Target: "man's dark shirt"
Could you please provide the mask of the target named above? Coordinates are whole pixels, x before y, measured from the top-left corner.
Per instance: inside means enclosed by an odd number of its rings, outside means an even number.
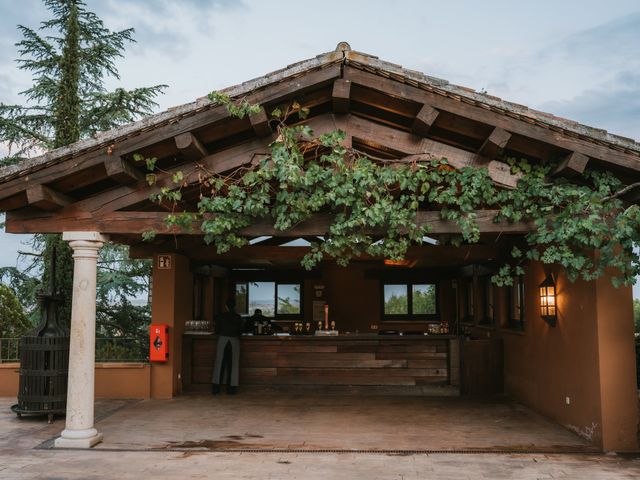
[[[230,312],[224,312],[218,315],[216,319],[216,333],[221,336],[234,337],[241,337],[243,326],[242,317],[237,313],[229,311]]]

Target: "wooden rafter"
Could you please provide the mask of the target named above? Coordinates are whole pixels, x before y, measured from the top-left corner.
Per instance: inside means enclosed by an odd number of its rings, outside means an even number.
[[[174,140],[176,147],[184,157],[191,161],[198,161],[202,158],[208,155],[208,151],[199,140],[192,132],[186,132],[175,136]]]
[[[354,68],[345,65],[344,70],[344,78],[350,80],[355,85],[359,85],[378,90],[383,93],[416,102],[429,104],[439,110],[448,112],[496,127],[536,140],[554,145],[564,149],[577,152],[587,156],[631,170],[640,171],[640,156],[618,151],[603,145],[560,133],[554,130],[535,125],[504,114],[459,101],[455,99]]]
[[[437,118],[439,114],[439,112],[428,104],[424,104],[419,111],[414,120],[412,127],[412,132],[418,135],[422,136],[426,136]]]
[[[107,175],[110,178],[121,184],[127,184],[144,180],[145,175],[139,171],[128,161],[120,157],[115,157],[110,160],[105,160],[104,164]]]
[[[157,127],[114,143],[109,148],[109,155],[107,155],[107,147],[84,153],[80,156],[62,160],[50,166],[10,180],[3,184],[0,190],[0,200],[11,197],[25,190],[30,183],[50,183],[68,175],[70,171],[81,172],[109,160],[111,156],[115,157],[128,155],[155,144],[165,139],[169,139],[182,133],[189,132],[230,117],[224,106],[216,106],[193,115]],[[339,65],[333,65],[325,68],[309,72],[304,75],[286,79],[267,88],[258,90],[246,96],[247,101],[260,104],[278,101],[290,97],[292,92],[302,92],[331,82],[340,76],[341,69]]]
[[[254,131],[258,137],[265,137],[270,135],[273,133],[270,125],[268,116],[264,108],[262,106],[258,113],[254,114],[249,117],[252,127]]]
[[[554,176],[563,176],[568,178],[575,177],[583,173],[590,159],[586,156],[576,152],[572,152],[564,158],[552,174]]]
[[[58,210],[72,203],[72,199],[65,195],[50,188],[45,185],[36,184],[28,187],[26,191],[27,201],[29,205],[39,208],[39,209],[51,211]]]
[[[498,156],[504,151],[511,137],[510,133],[499,127],[495,127],[489,137],[484,141],[478,153],[490,159],[496,158]]]

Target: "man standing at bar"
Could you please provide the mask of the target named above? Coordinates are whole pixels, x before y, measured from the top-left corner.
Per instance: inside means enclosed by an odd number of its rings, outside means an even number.
[[[212,385],[212,392],[214,395],[220,393],[221,378],[226,349],[228,345],[231,350],[231,365],[227,364],[227,368],[230,368],[230,380],[227,392],[229,394],[236,394],[239,382],[240,343],[239,338],[242,334],[243,326],[242,317],[234,311],[235,305],[235,299],[232,297],[227,300],[226,311],[220,314],[216,320],[216,331],[218,338]]]

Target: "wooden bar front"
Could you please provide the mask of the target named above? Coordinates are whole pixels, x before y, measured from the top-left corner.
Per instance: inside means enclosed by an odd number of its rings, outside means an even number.
[[[459,341],[457,337],[443,335],[423,336],[345,335],[330,337],[306,336],[243,336],[241,340],[241,358],[240,381],[242,386],[344,386],[367,387],[375,386],[404,387],[432,386],[437,387],[459,385]],[[185,334],[183,352],[183,386],[186,391],[202,391],[210,388],[217,341],[216,335],[193,335]]]

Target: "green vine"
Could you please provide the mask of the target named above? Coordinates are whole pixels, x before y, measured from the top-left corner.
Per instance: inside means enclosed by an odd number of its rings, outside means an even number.
[[[480,233],[476,220],[476,210],[497,209],[496,222],[529,222],[536,227],[522,238],[519,246],[514,246],[507,261],[493,278],[497,285],[510,285],[514,275],[523,274],[522,266],[529,260],[562,265],[570,279],[592,280],[601,276],[608,266],[618,270],[613,279],[615,285],[632,283],[640,270],[634,247],[640,233],[640,214],[637,205],[626,207],[619,197],[623,184],[611,173],[588,169],[579,182],[548,178],[552,165],[531,164],[523,160],[509,159],[513,173],[522,173],[516,189],[497,188],[485,168],[469,167],[454,169],[443,159],[407,163],[373,158],[344,145],[345,132],[336,131],[316,137],[309,126],[297,123],[310,113],[296,102],[270,111],[271,121],[277,125],[277,138],[269,147],[269,153],[258,162],[239,168],[227,175],[216,174],[197,164],[192,172],[173,173],[170,186],[163,186],[151,199],[173,205],[174,212],[167,217],[166,226],[188,231],[198,221],[206,243],[215,245],[218,254],[249,244],[240,231],[259,221],[268,221],[277,230],[284,231],[311,219],[318,214],[329,214],[331,219],[326,235],[311,243],[311,248],[301,262],[309,270],[328,257],[343,265],[363,254],[397,260],[402,259],[411,245],[421,244],[430,229],[417,223],[418,210],[440,211],[440,218],[456,222],[461,232],[449,240],[454,245],[479,242]],[[243,100],[235,102],[225,95],[213,92],[210,99],[224,105],[231,114],[240,118],[257,113],[260,107]],[[196,185],[201,191],[196,211],[184,211],[182,189]],[[136,155],[135,160],[146,162],[148,183],[154,185],[160,172],[155,160]],[[146,231],[142,238],[150,241],[156,234]]]

